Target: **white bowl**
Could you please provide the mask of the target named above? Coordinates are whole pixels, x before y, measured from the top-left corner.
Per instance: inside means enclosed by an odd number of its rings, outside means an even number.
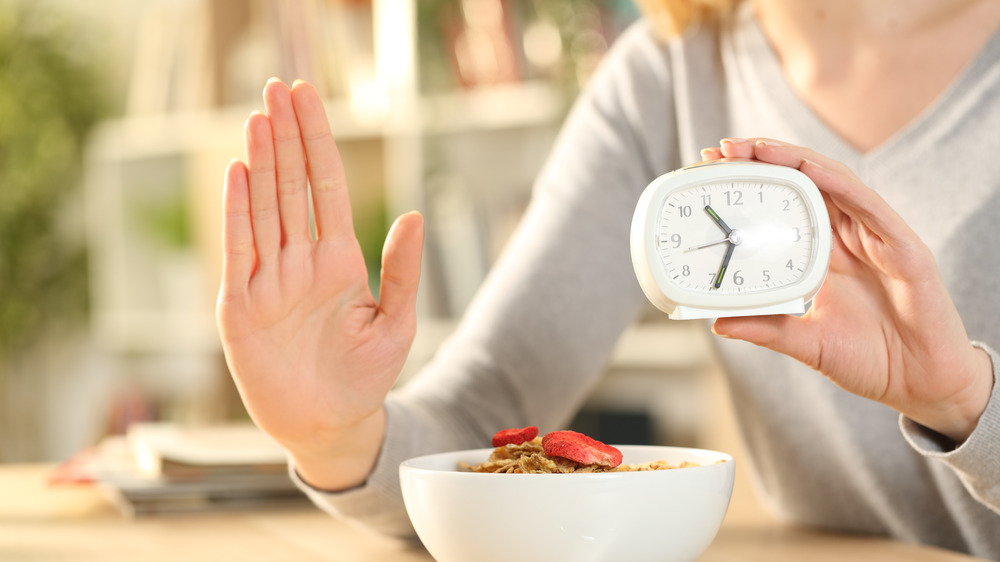
[[[702,466],[658,471],[584,474],[503,474],[460,472],[457,468],[459,460],[473,465],[486,461],[492,448],[444,453],[414,458],[401,463],[400,474],[403,497],[411,522],[427,550],[439,562],[537,560],[612,561],[693,561],[701,555],[715,537],[729,504],[734,483],[734,459],[728,454],[709,450],[656,446],[617,446],[623,453],[625,465],[663,459],[675,465],[687,460]]]

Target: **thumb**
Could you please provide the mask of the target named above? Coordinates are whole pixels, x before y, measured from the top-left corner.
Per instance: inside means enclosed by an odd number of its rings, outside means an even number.
[[[819,369],[820,351],[818,345],[819,339],[816,326],[802,318],[786,315],[722,318],[717,319],[713,326],[713,332],[719,336],[731,339],[739,339],[789,356],[815,369]]]
[[[387,316],[392,317],[414,312],[420,273],[424,227],[422,215],[415,211],[403,215],[396,219],[389,231],[383,249],[380,289],[380,308]]]

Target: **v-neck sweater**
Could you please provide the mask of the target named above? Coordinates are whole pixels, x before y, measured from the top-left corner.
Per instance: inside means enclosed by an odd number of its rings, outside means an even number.
[[[526,215],[452,337],[416,378],[390,393],[385,403],[388,425],[376,466],[363,486],[336,494],[315,489],[293,476],[316,503],[331,513],[394,535],[412,535],[399,488],[398,465],[405,458],[442,451],[483,447],[498,428],[536,425],[546,430],[562,429],[595,386],[622,332],[649,308],[635,278],[629,251],[630,222],[640,192],[656,176],[699,160],[699,150],[727,137],[765,136],[812,148],[847,165],[899,213],[931,249],[973,342],[990,353],[996,371],[1000,361],[1000,264],[987,227],[1000,217],[1000,36],[994,36],[966,69],[928,109],[881,146],[862,154],[845,143],[797,96],[785,78],[779,61],[750,10],[740,8],[727,22],[702,24],[679,38],[661,42],[646,21],[638,23],[619,39],[576,103],[538,180]],[[753,481],[765,505],[790,522],[833,530],[879,534],[1000,559],[1000,390],[997,386],[973,434],[957,447],[887,407],[846,392],[800,362],[746,343],[715,338],[742,436]]]

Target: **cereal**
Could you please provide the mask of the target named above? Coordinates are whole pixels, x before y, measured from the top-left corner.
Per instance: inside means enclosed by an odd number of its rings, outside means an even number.
[[[580,462],[567,458],[547,454],[541,436],[522,443],[500,445],[495,448],[485,462],[474,466],[460,461],[459,469],[464,471],[484,473],[552,474],[651,471],[700,466],[696,463],[686,462],[671,464],[661,460],[628,465],[622,464],[611,466],[597,462]],[[587,438],[603,447],[618,450],[599,442]],[[618,462],[621,463],[621,453],[618,451]],[[561,434],[566,432],[551,432]]]

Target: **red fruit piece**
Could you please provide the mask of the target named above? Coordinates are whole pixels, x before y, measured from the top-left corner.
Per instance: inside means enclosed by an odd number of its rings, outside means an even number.
[[[543,437],[543,447],[545,455],[559,457],[575,461],[582,464],[599,464],[611,468],[616,467],[622,463],[622,453],[616,448],[574,431],[565,430],[550,432]]]
[[[500,430],[492,438],[492,446],[498,447],[510,444],[518,445],[531,440],[537,437],[539,430],[535,425],[523,428],[516,428]]]

